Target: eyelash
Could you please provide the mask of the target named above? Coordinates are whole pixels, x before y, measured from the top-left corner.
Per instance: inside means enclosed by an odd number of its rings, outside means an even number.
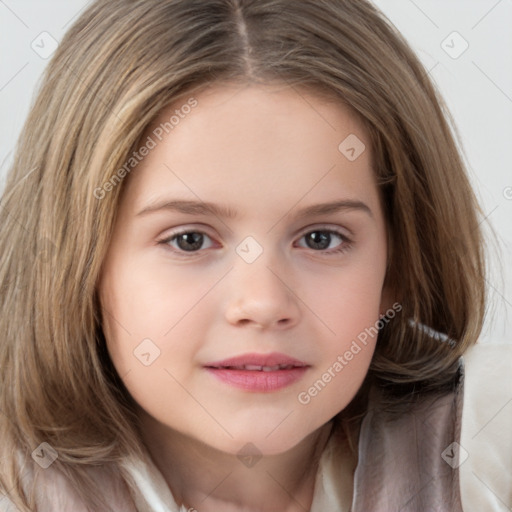
[[[345,253],[352,248],[352,241],[343,233],[335,229],[317,228],[318,229],[313,229],[302,234],[299,240],[312,233],[329,233],[327,234],[338,236],[342,241],[341,245],[337,249],[325,250],[317,250],[311,249],[313,252],[322,254],[328,256],[333,256]],[[157,244],[166,246],[170,248],[170,250],[181,257],[189,257],[198,254],[202,250],[201,249],[194,251],[185,251],[180,249],[176,249],[170,246],[170,242],[171,242],[180,236],[187,234],[201,234],[206,236],[211,239],[213,238],[203,231],[191,229],[189,230],[183,230],[172,233],[163,239],[157,240]]]

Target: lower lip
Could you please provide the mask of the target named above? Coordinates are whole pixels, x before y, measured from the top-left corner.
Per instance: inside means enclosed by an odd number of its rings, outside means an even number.
[[[301,379],[308,368],[308,366],[266,372],[262,371],[234,370],[223,368],[205,368],[211,373],[220,380],[233,386],[247,391],[260,392],[272,392],[287,387]]]

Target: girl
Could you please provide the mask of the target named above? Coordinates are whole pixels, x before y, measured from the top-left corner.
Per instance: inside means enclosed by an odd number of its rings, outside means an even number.
[[[22,135],[0,208],[1,277],[1,510],[42,511],[354,511],[504,510],[511,505],[510,461],[511,385],[503,379],[512,357],[509,349],[476,347],[485,309],[483,244],[476,203],[447,121],[449,114],[428,76],[401,36],[374,6],[363,0],[201,0],[99,0],[92,3],[66,35],[49,66]]]

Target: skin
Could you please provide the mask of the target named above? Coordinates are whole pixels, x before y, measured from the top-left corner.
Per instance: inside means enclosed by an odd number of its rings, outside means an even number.
[[[354,161],[349,161],[337,148],[350,133],[368,142],[363,126],[346,106],[287,86],[218,84],[207,87],[194,96],[199,104],[160,142],[127,178],[99,286],[108,349],[116,369],[137,404],[145,444],[178,502],[200,511],[292,511],[310,509],[318,460],[331,430],[331,419],[351,401],[367,373],[377,340],[369,338],[366,346],[305,406],[297,398],[325,373],[364,329],[375,324],[390,304],[383,286],[387,260],[386,224],[372,170],[370,146]],[[266,393],[238,389],[218,380],[202,367],[205,363],[248,353],[281,352],[311,365],[301,379],[286,388]],[[136,215],[148,205],[171,198],[213,202],[237,210],[238,218],[180,213],[167,209]],[[349,209],[297,219],[295,214],[304,207],[341,199],[361,201],[370,209]],[[167,243],[157,243],[179,229],[205,233],[202,244],[192,253],[181,236]],[[137,346],[148,337],[161,353],[148,367],[133,355]],[[250,235],[264,252],[249,264],[235,250]],[[249,442],[263,458],[248,468],[236,455]],[[327,233],[325,246],[314,245],[311,232],[337,229],[351,241]],[[145,136],[185,103],[186,99],[166,108]]]

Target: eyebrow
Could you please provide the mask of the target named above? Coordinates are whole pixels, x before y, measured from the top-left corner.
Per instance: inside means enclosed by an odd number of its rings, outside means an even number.
[[[238,212],[232,208],[208,202],[186,200],[167,199],[155,202],[146,206],[135,215],[142,216],[163,210],[172,211],[184,214],[195,215],[213,215],[217,217],[228,219],[234,219],[238,217]],[[373,217],[371,209],[363,202],[358,200],[344,199],[340,200],[308,206],[298,211],[294,217],[298,219],[312,216],[316,216],[352,210],[361,211]]]

